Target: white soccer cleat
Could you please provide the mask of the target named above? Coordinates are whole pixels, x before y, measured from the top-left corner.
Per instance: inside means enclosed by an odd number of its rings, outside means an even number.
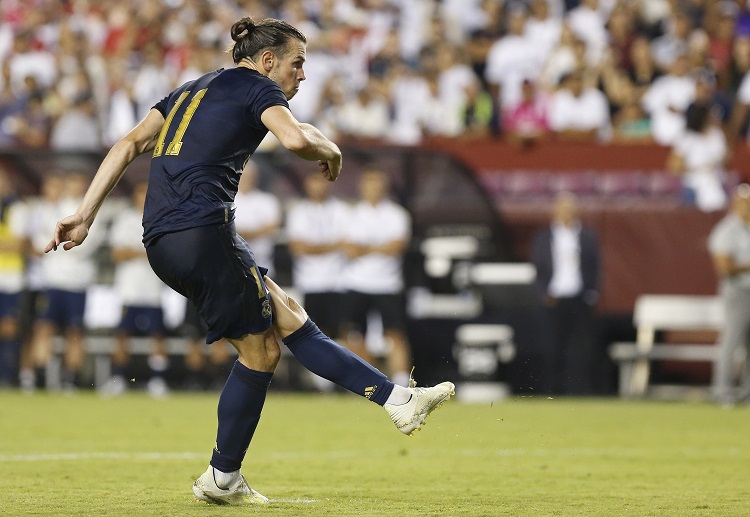
[[[231,485],[225,489],[219,488],[214,478],[213,467],[209,466],[207,470],[193,483],[193,493],[197,499],[211,504],[226,505],[261,505],[268,504],[269,500],[266,497],[249,487],[244,475],[240,475],[238,479]]]
[[[455,387],[453,383],[446,381],[432,387],[417,387],[414,380],[410,378],[410,385],[411,399],[406,403],[398,405],[387,404],[383,406],[400,432],[410,436],[424,424],[427,416],[434,410],[438,408],[455,393]]]

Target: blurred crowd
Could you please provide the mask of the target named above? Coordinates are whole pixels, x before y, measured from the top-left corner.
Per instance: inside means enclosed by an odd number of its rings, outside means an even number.
[[[750,12],[747,0],[135,0],[130,2],[78,0],[1,0],[0,15],[0,146],[66,149],[100,149],[113,143],[145,115],[153,104],[178,85],[209,70],[233,65],[227,53],[229,26],[242,15],[282,18],[298,27],[308,37],[307,81],[291,104],[297,118],[320,126],[330,137],[379,139],[401,144],[414,144],[429,136],[503,135],[521,143],[552,136],[564,139],[672,144],[685,128],[685,111],[691,103],[710,103],[713,124],[723,128],[731,140],[745,130],[750,94]]]

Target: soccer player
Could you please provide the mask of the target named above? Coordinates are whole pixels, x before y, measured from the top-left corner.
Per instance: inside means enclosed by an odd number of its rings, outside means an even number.
[[[407,435],[420,428],[426,416],[451,396],[455,386],[447,381],[430,388],[396,386],[383,374],[323,334],[307,316],[304,310],[265,274],[265,268],[255,263],[251,248],[235,233],[233,201],[243,166],[270,129],[282,145],[303,159],[318,162],[321,174],[333,182],[341,172],[342,160],[340,149],[313,126],[296,121],[287,105],[305,78],[306,37],[284,21],[268,19],[256,23],[250,16],[239,20],[231,27],[233,68],[216,70],[181,86],[153,107],[147,117],[109,150],[77,211],[59,222],[45,251],[74,248],[83,242],[103,202],[133,159],[143,152],[153,152],[144,218],[144,242],[152,268],[163,281],[192,301],[208,326],[207,344],[226,338],[240,354],[221,394],[218,405],[218,431],[210,465],[192,486],[197,499],[218,504],[265,504],[269,500],[249,487],[239,469],[259,420],[268,387],[281,353],[275,333],[307,369],[384,407],[399,430]]]

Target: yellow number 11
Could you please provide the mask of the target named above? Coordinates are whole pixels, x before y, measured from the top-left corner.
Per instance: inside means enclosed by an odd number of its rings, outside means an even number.
[[[197,92],[187,107],[182,117],[172,140],[168,145],[166,151],[165,155],[175,156],[179,154],[182,144],[182,139],[193,116],[207,90],[207,87]],[[153,152],[153,157],[161,156],[164,151],[164,144],[167,133],[175,115],[184,100],[190,93],[190,91],[185,91],[180,95],[172,109],[170,111],[165,121]]]

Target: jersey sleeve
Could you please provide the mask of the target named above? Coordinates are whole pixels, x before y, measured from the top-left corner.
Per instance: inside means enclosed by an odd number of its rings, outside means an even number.
[[[270,107],[280,105],[289,108],[288,102],[280,87],[270,80],[257,83],[248,91],[247,100],[245,107],[245,116],[248,123],[254,127],[261,128],[265,127],[261,120],[261,116],[264,111]]]
[[[169,99],[169,95],[168,95],[158,102],[151,109],[155,109],[160,112],[165,119],[166,119],[167,115],[167,108]]]

